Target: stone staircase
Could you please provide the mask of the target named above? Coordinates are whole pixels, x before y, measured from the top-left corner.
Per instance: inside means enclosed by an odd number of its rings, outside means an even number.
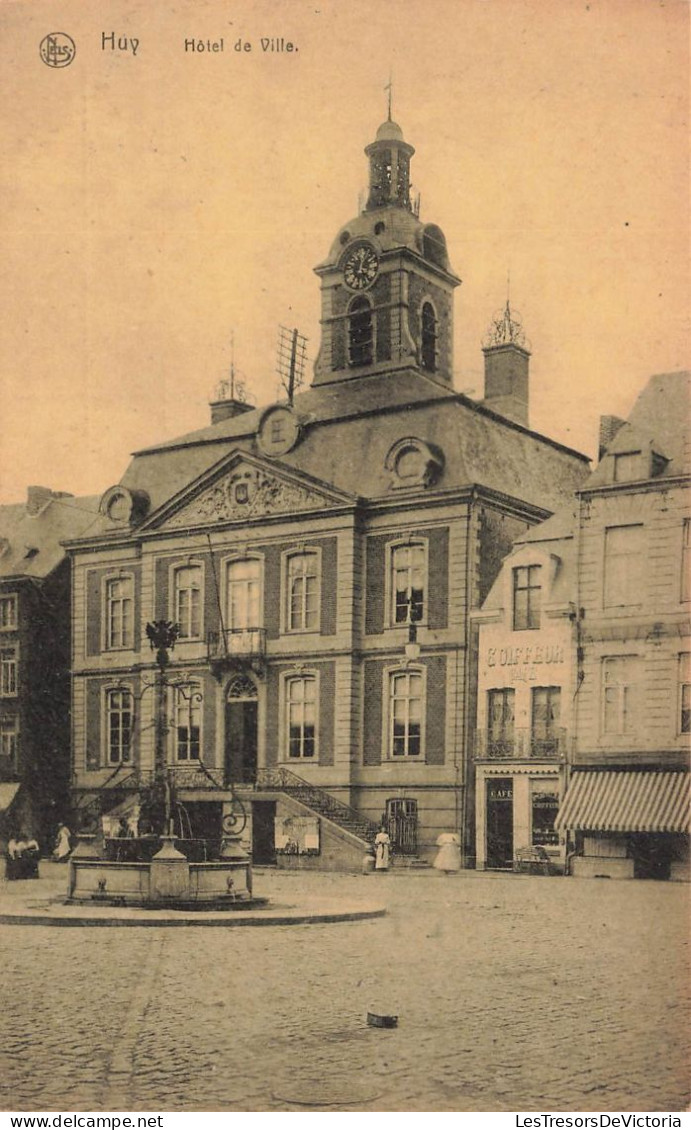
[[[363,851],[372,845],[379,828],[377,824],[369,820],[356,810],[336,799],[332,795],[308,782],[284,767],[258,769],[255,785],[256,791],[279,791],[294,799],[318,815],[330,821],[362,842]]]

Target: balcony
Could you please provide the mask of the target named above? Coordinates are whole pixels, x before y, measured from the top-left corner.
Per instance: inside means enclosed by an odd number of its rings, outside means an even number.
[[[535,737],[529,728],[515,728],[512,733],[502,737],[491,736],[485,732],[475,734],[475,760],[505,761],[512,760],[564,760],[567,746],[566,729],[560,729],[549,737]]]
[[[257,627],[252,628],[228,629],[207,633],[207,651],[208,659],[214,673],[234,668],[250,667],[258,673],[263,674],[266,645],[266,629]]]

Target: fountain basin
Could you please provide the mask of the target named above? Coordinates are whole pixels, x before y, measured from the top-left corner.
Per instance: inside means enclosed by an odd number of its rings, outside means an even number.
[[[253,894],[251,861],[238,842],[227,841],[219,859],[191,862],[176,846],[175,837],[162,837],[160,849],[149,859],[132,861],[101,858],[95,844],[95,837],[82,836],[69,863],[67,903],[182,910],[241,909],[265,905],[268,900],[255,898]]]

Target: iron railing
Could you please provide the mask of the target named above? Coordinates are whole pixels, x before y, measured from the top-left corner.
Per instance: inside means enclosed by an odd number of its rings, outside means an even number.
[[[512,733],[506,733],[500,737],[484,732],[478,732],[475,737],[475,758],[481,760],[562,759],[566,756],[567,742],[566,729],[560,728],[549,736],[535,736],[532,730],[525,728],[515,728]]]
[[[281,791],[299,800],[320,814],[366,840],[373,841],[379,829],[377,824],[369,820],[355,809],[333,797],[330,793],[312,784],[285,767],[278,766],[257,769],[255,787],[259,790],[274,790]]]
[[[257,627],[241,629],[224,629],[220,631],[215,631],[207,633],[207,649],[209,659],[244,659],[263,658],[266,650],[266,629]]]

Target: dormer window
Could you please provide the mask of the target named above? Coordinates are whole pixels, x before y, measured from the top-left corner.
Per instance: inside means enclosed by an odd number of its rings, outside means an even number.
[[[643,478],[642,455],[641,451],[613,455],[614,457],[614,482],[628,482]]]

